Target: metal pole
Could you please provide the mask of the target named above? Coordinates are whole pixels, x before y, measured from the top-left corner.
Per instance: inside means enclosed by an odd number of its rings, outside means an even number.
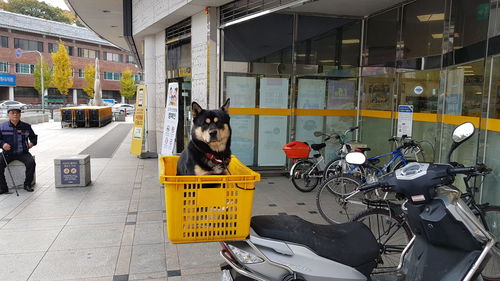
[[[46,113],[45,112],[44,97],[44,82],[43,65],[43,59],[42,54],[38,51],[37,51],[40,56],[41,68],[41,94],[42,110],[42,114]]]

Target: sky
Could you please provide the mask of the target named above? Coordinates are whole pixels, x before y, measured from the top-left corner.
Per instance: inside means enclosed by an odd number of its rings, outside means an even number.
[[[65,4],[64,0],[37,0],[40,2],[44,2],[52,6],[61,8],[61,9],[65,10],[69,10],[68,6]]]

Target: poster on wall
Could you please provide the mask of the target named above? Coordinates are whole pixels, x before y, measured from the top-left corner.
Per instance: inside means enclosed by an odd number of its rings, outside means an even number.
[[[289,96],[288,98],[289,88],[289,78],[261,78],[260,81],[260,99],[259,103],[261,108],[288,108],[288,104]]]
[[[179,89],[179,84],[176,82],[172,83],[169,83],[167,89],[167,99],[166,103],[165,112],[162,143],[161,155],[166,156],[173,155],[177,129],[178,121],[178,111]]]
[[[299,79],[298,84],[298,93],[297,108],[304,109],[325,109],[326,80],[310,79]],[[323,123],[324,117],[320,116],[296,116],[296,140],[301,141],[305,141],[311,143],[318,143],[321,141],[321,137],[316,137],[313,135],[315,131],[323,131]]]
[[[313,79],[298,79],[298,93],[297,108],[304,109],[325,109],[326,80]]]
[[[230,76],[226,78],[226,96],[231,99],[231,108],[255,108],[256,92],[256,78],[254,77]]]
[[[355,81],[341,80],[328,80],[327,95],[328,95],[327,104],[327,109],[334,109],[349,110],[355,108],[355,95],[356,83]]]
[[[255,121],[255,116],[251,115],[232,115],[230,120],[232,130],[231,147],[232,153],[237,156],[240,161],[246,165],[254,165]],[[256,92],[256,78],[254,77],[230,76],[226,78],[226,96],[231,99],[231,108],[255,108]]]
[[[254,165],[254,144],[255,116],[245,115],[232,115],[230,122],[232,131],[231,144],[231,148],[232,154],[236,155],[239,160],[246,165]]]
[[[397,137],[401,137],[404,135],[410,137],[412,136],[413,114],[413,105],[399,105],[398,108],[398,116],[397,133]]]
[[[136,104],[134,112],[134,123],[132,135],[132,141],[131,146],[130,153],[136,155],[140,155],[142,152],[142,147],[144,136],[144,131],[146,119],[145,116],[146,94],[146,85],[138,85],[136,91]]]
[[[464,71],[463,67],[458,69],[448,71],[447,87],[446,92],[446,100],[445,113],[453,115],[462,115],[462,108],[464,88]]]
[[[281,166],[285,165],[286,158],[281,148],[287,143],[287,116],[259,116],[259,134],[258,141],[259,145],[258,154],[258,166]]]

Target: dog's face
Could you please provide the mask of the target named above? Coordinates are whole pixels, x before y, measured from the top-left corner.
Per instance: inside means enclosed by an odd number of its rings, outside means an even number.
[[[230,118],[228,113],[229,105],[229,99],[227,99],[223,106],[219,109],[215,110],[205,110],[197,103],[193,101],[192,105],[193,123],[192,138],[205,143],[214,151],[220,152],[225,150],[231,135]]]

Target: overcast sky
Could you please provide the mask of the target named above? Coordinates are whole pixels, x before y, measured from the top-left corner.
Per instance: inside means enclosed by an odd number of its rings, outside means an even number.
[[[38,0],[38,1],[47,3],[48,4],[55,7],[58,7],[64,10],[69,10],[68,6],[65,4],[64,0]]]

